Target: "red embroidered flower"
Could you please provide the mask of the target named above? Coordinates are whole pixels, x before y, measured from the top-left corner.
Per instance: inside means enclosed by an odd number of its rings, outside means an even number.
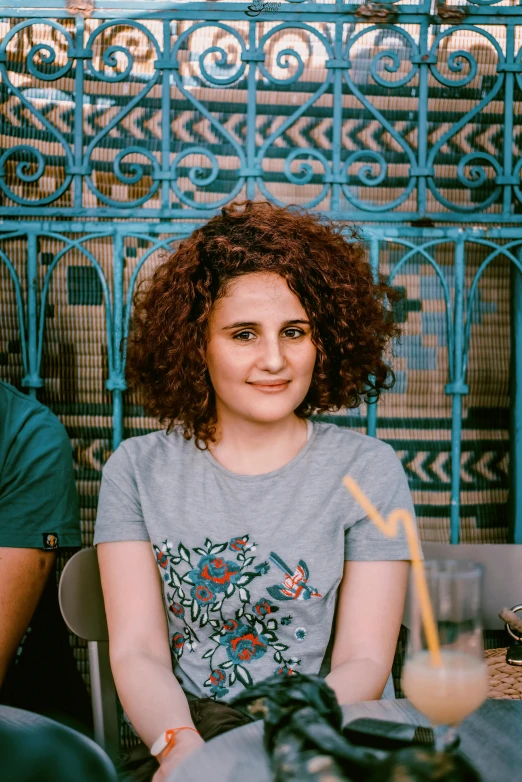
[[[248,662],[261,657],[265,654],[268,647],[268,638],[258,632],[246,624],[239,624],[235,622],[235,628],[221,636],[219,640],[220,644],[226,647],[227,652],[229,659],[236,663]]]
[[[253,607],[253,612],[262,617],[268,614],[273,613],[279,611],[279,607],[273,605],[271,601],[267,599],[260,599]]]
[[[218,685],[222,683],[226,679],[226,675],[223,670],[218,669],[214,669],[211,674],[209,678],[213,685]]]
[[[205,604],[214,601],[215,597],[213,593],[209,588],[204,585],[196,585],[191,591],[196,600],[201,604]]]
[[[178,632],[173,635],[171,640],[173,650],[177,653],[182,650],[185,642],[185,639],[182,633]]]
[[[296,671],[295,671],[291,668],[287,667],[286,665],[282,665],[275,670],[275,675],[296,675]]]
[[[241,537],[238,537],[231,540],[229,544],[229,549],[233,551],[242,551],[245,546],[246,546],[247,540]]]
[[[157,555],[157,562],[159,566],[165,569],[167,567],[168,563],[168,557],[167,553],[159,551],[158,551],[156,557]]]
[[[180,603],[174,602],[169,606],[169,610],[176,616],[182,618],[184,617],[185,612],[183,607]]]

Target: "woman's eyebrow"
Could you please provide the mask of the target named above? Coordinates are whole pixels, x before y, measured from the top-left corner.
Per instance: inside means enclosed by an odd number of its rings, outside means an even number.
[[[256,327],[262,325],[257,322],[250,321],[248,322],[237,322],[233,324],[223,327],[222,330],[228,330],[241,327]],[[310,322],[308,320],[300,319],[294,319],[292,320],[287,320],[280,325],[284,326],[298,324],[310,325]]]

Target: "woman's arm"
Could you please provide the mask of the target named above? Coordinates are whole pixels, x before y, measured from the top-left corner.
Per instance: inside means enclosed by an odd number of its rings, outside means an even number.
[[[187,699],[172,670],[167,623],[161,593],[161,584],[150,543],[143,541],[100,543],[97,548],[109,633],[109,646],[111,666],[118,694],[124,709],[137,732],[147,746],[151,747],[155,740],[167,729],[182,726],[194,727]],[[177,742],[185,744],[204,743],[194,731],[182,731],[177,736]]]
[[[380,698],[391,670],[404,607],[409,565],[407,561],[352,561],[345,561],[343,576],[340,587],[330,674],[326,678],[326,682],[335,691],[339,704],[344,704]]]

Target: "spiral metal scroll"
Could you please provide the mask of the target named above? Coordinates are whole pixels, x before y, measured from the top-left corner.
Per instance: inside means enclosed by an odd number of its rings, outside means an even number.
[[[521,155],[505,155],[496,135],[489,147],[470,148],[465,137],[459,158],[456,149],[464,133],[476,134],[494,101],[504,100],[507,120],[511,111],[512,138],[517,138],[516,86],[522,90],[522,49],[515,50],[517,23],[508,9],[488,0],[469,1],[466,24],[435,26],[423,4],[413,17],[393,23],[364,24],[352,9],[327,19],[315,6],[296,0],[272,16],[267,30],[264,17],[249,19],[242,10],[222,12],[224,21],[194,21],[194,16],[176,8],[176,21],[167,9],[149,16],[145,11],[107,20],[75,18],[75,28],[51,19],[29,18],[14,24],[0,44],[0,71],[11,97],[24,113],[21,136],[31,124],[42,135],[37,144],[29,135],[0,153],[0,190],[8,201],[0,206],[0,215],[42,215],[55,206],[63,217],[169,217],[208,215],[245,191],[248,197],[263,197],[280,206],[288,202],[280,183],[294,187],[292,199],[307,207],[358,220],[410,221],[417,218],[522,222]],[[36,103],[30,89],[22,88],[12,50],[24,35],[23,76],[50,87],[71,79],[75,91],[62,92],[74,107],[68,112],[49,97],[49,110]],[[437,136],[438,117],[430,115],[434,90],[472,90],[476,105],[452,118],[450,127]],[[244,98],[233,100],[245,117],[240,132],[232,132],[222,112],[194,89],[242,90]],[[269,94],[291,95],[292,102],[263,137],[262,105]],[[494,59],[485,78],[475,51],[452,41],[456,35],[470,35],[474,47],[487,46]],[[170,135],[171,118],[179,109],[189,116],[178,140]],[[110,102],[108,118],[102,118],[102,100],[94,99],[95,108],[82,114],[83,101],[105,93]],[[205,124],[207,141],[201,142],[192,128],[191,110]],[[37,24],[45,24],[51,38],[37,39],[27,33]],[[55,176],[53,192],[38,193],[38,184]],[[351,130],[359,109],[366,124],[364,131]],[[294,142],[302,127],[310,128],[312,137]],[[324,68],[325,79],[312,78],[312,68]],[[452,182],[442,181],[440,172],[450,166]],[[484,16],[490,4],[496,6],[493,21]],[[507,32],[497,35],[485,26],[488,22]],[[390,0],[387,5],[406,13],[401,3]],[[284,39],[290,34],[302,37],[297,45]],[[329,127],[315,135],[322,116]],[[147,121],[147,136],[139,124],[142,115]],[[147,65],[138,69],[139,56]]]

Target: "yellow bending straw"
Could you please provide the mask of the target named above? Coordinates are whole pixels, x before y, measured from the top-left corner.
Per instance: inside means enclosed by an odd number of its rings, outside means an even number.
[[[398,523],[402,522],[405,530],[411,558],[412,566],[426,638],[432,665],[439,667],[442,665],[439,640],[428,591],[424,566],[421,554],[416,528],[411,515],[406,509],[396,509],[391,513],[386,521],[350,476],[343,477],[343,483],[381,532],[388,537],[393,537],[397,536]]]

